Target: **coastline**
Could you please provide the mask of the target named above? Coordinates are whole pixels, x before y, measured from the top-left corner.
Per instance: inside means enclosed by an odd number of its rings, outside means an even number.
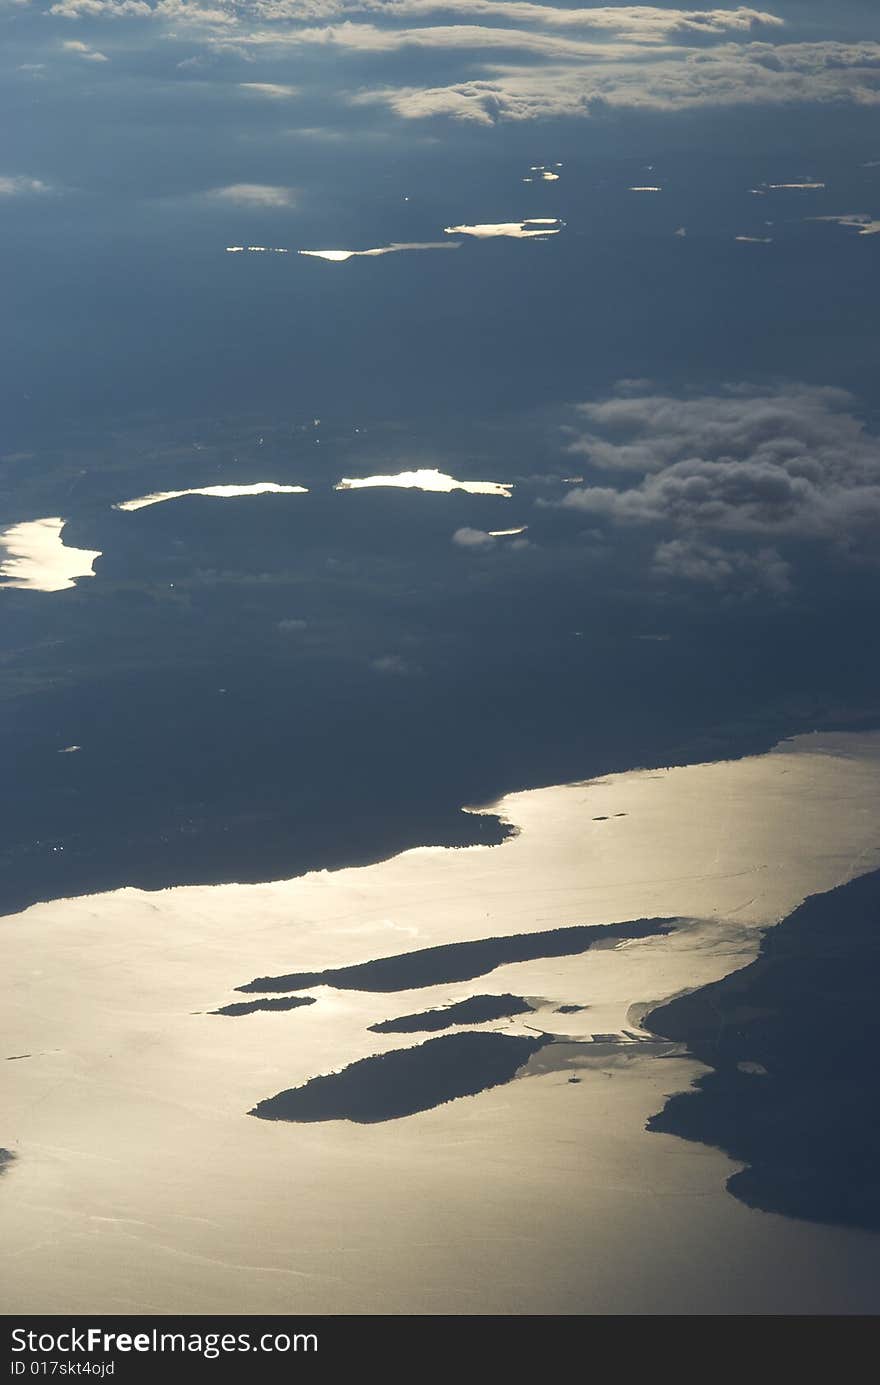
[[[880,1164],[876,1056],[880,1028],[875,1003],[880,954],[880,872],[871,872],[809,899],[763,936],[758,956],[745,967],[708,986],[670,1000],[647,1013],[642,1024],[656,1035],[682,1044],[706,1069],[690,1091],[673,1095],[647,1125],[649,1130],[713,1145],[745,1166],[727,1180],[728,1191],[751,1207],[805,1219],[880,1231]]]
[[[0,1232],[9,1250],[0,1290],[11,1310],[225,1312],[725,1312],[876,1308],[880,1244],[853,1250],[852,1232],[754,1213],[723,1191],[732,1163],[717,1150],[644,1130],[648,1120],[699,1074],[696,1060],[648,1042],[621,1042],[632,1006],[716,981],[753,960],[762,932],[812,894],[880,865],[869,816],[880,790],[880,737],[808,738],[769,755],[662,771],[641,771],[509,796],[494,806],[520,829],[497,847],[419,848],[378,864],[263,884],[116,892],[38,905],[3,920],[9,963],[2,982],[5,1056],[31,1054],[26,1061],[0,1063],[5,1118],[0,1143],[17,1155],[0,1186]],[[308,1124],[255,1120],[246,1113],[272,1096],[401,1046],[403,1037],[376,1024],[467,1000],[475,991],[528,996],[541,1010],[491,1023],[506,1035],[535,1037],[530,1023],[566,1044],[537,1054],[514,1081],[400,1119],[360,1125],[341,1119]],[[671,934],[600,942],[581,955],[505,962],[486,980],[443,982],[391,993],[313,987],[315,1003],[286,1013],[259,1011],[235,1020],[215,1014],[252,976],[317,973],[454,944],[651,917],[675,919]],[[763,1270],[730,1291],[731,1267],[757,1258]],[[720,1239],[731,1247],[723,1267],[714,1253]]]

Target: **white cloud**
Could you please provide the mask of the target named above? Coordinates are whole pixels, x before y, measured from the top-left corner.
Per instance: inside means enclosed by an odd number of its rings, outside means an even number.
[[[607,38],[612,36],[651,46],[670,37],[706,39],[771,31],[783,26],[785,20],[767,11],[748,7],[699,9],[646,5],[567,8],[521,0],[254,0],[245,6],[221,11],[217,22],[228,24],[235,18],[241,27],[254,23],[269,23],[278,36],[287,37],[296,31],[281,26],[342,19],[349,28],[367,27],[351,23],[347,16],[380,15],[383,21],[417,20],[434,15],[451,15],[472,25],[474,20],[486,19],[548,29],[581,30]],[[190,17],[215,11],[178,0],[164,0],[154,7],[154,13],[176,13],[184,8]],[[109,11],[123,10],[124,0],[61,0],[64,7],[101,5]],[[267,39],[267,31],[261,32],[260,41]]]
[[[488,532],[469,527],[461,527],[452,534],[452,542],[457,546],[467,548],[485,548],[493,546],[495,541],[492,535]]]
[[[389,654],[371,660],[370,666],[377,673],[388,676],[400,676],[405,677],[419,671],[399,654]]]
[[[241,82],[237,85],[243,90],[274,99],[286,99],[298,95],[297,87],[282,84],[259,82]]]
[[[462,53],[462,71],[446,85],[368,86],[348,96],[349,101],[385,105],[403,118],[450,117],[489,125],[497,121],[591,115],[608,107],[671,111],[746,104],[774,106],[798,102],[880,103],[880,45],[873,42],[783,42],[784,19],[752,6],[692,8],[655,5],[568,8],[522,0],[214,0],[155,0],[57,0],[49,12],[70,19],[81,17],[151,18],[202,35],[209,48],[241,54],[309,47],[362,56],[415,48]],[[291,94],[285,83],[241,83],[244,88],[279,98]],[[450,18],[450,23],[423,23],[432,18]]]
[[[783,26],[784,21],[771,13],[746,6],[697,10],[684,8],[663,8],[652,5],[567,8],[533,3],[528,0],[257,0],[251,10],[260,19],[274,21],[327,19],[345,14],[380,13],[386,18],[411,18],[434,14],[452,13],[467,19],[488,18],[526,24],[533,23],[550,28],[577,28],[625,36],[649,44],[674,33],[714,36],[733,32],[748,33],[761,26],[771,28]]]
[[[68,40],[62,42],[61,46],[63,50],[79,57],[84,60],[92,62],[105,62],[109,61],[105,54],[93,48],[86,43],[78,40]]]
[[[295,190],[288,187],[250,183],[238,183],[210,190],[210,196],[240,205],[269,208],[292,207],[295,197]]]
[[[47,193],[52,190],[49,185],[39,179],[23,176],[8,176],[0,175],[0,197],[13,197]]]
[[[612,62],[593,61],[495,65],[485,69],[484,75],[438,87],[389,87],[361,92],[355,101],[384,104],[406,119],[446,116],[488,124],[503,120],[590,116],[605,109],[621,108],[670,111],[752,104],[772,106],[800,102],[851,102],[864,105],[880,105],[880,44],[829,42],[796,44],[730,43],[695,49],[646,48]]]
[[[49,13],[67,19],[77,19],[82,17],[141,18],[149,18],[155,16],[156,10],[144,0],[59,0],[49,8]]]
[[[190,25],[196,28],[219,29],[233,27],[240,22],[240,15],[232,5],[227,8],[200,4],[191,0],[158,0],[153,5],[144,0],[58,0],[48,8],[50,14],[69,20],[85,18],[170,20],[177,25]]]
[[[467,24],[432,26],[400,29],[383,27],[363,22],[345,21],[339,24],[284,30],[254,30],[236,36],[237,41],[251,47],[322,46],[364,52],[386,53],[411,48],[523,51],[549,58],[588,57],[599,63],[607,63],[623,57],[636,55],[641,51],[637,44],[577,39],[554,33]]]

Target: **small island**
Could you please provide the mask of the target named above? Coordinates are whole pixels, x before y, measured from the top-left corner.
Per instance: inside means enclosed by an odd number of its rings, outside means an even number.
[[[301,1122],[344,1120],[360,1123],[374,1123],[409,1116],[511,1081],[534,1053],[552,1040],[542,1036],[529,1037],[468,1032],[428,1040],[413,1048],[394,1050],[354,1062],[340,1072],[313,1078],[300,1087],[289,1089],[261,1102],[249,1113],[262,1119]]]

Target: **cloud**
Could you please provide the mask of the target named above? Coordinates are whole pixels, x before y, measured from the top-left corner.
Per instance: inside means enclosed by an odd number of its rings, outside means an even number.
[[[754,596],[766,593],[781,597],[791,590],[791,567],[774,547],[764,547],[753,553],[737,548],[728,548],[688,539],[674,539],[657,545],[654,556],[654,572],[658,577],[708,585],[717,589],[733,590],[743,596]]]
[[[729,9],[696,10],[648,5],[568,8],[532,3],[527,0],[257,0],[252,11],[258,18],[271,21],[325,19],[346,14],[380,13],[386,18],[414,18],[426,15],[451,13],[466,19],[487,18],[526,24],[534,23],[549,28],[581,29],[624,36],[638,42],[651,43],[675,33],[711,36],[733,32],[747,33],[761,27],[781,27],[785,21],[771,13],[745,6]]]
[[[298,95],[297,87],[282,84],[259,82],[241,82],[237,84],[240,89],[252,92],[273,99],[286,99]]]
[[[619,43],[573,38],[555,33],[468,24],[429,26],[410,28],[390,28],[363,22],[346,21],[339,24],[281,30],[254,30],[236,36],[236,40],[250,47],[317,46],[348,49],[358,52],[389,53],[411,48],[521,51],[548,58],[587,57],[597,62],[609,62],[619,58],[639,54],[639,46],[628,42]]]
[[[460,547],[469,548],[482,548],[491,547],[495,541],[492,535],[488,532],[468,527],[461,527],[452,534],[452,543]]]
[[[105,54],[93,48],[86,43],[78,40],[66,40],[61,43],[62,49],[81,58],[86,61],[95,62],[105,62],[110,61]]]
[[[748,6],[695,9],[655,5],[570,8],[521,0],[242,0],[212,5],[210,0],[56,0],[49,13],[69,19],[84,17],[149,18],[203,36],[206,46],[220,52],[284,54],[284,50],[310,48],[362,58],[415,48],[461,55],[462,70],[447,84],[370,87],[358,76],[357,89],[347,88],[346,100],[356,104],[381,104],[407,119],[443,116],[490,125],[498,121],[592,115],[615,108],[673,111],[747,104],[772,106],[798,102],[880,103],[880,45],[875,42],[783,42],[785,20],[769,11]],[[292,93],[283,83],[240,84],[269,97],[281,98]],[[437,18],[453,22],[424,23]]]
[[[60,0],[49,7],[49,13],[67,19],[77,19],[83,17],[138,18],[152,18],[156,13],[156,8],[146,3],[146,0]]]
[[[227,9],[196,3],[191,0],[158,0],[153,5],[145,0],[57,0],[48,8],[50,14],[69,20],[88,18],[169,20],[175,24],[212,29],[234,27],[241,18],[232,7]]]
[[[0,197],[11,197],[44,194],[52,190],[50,186],[41,180],[24,176],[8,176],[0,175]]]
[[[691,536],[724,533],[826,541],[867,555],[880,519],[880,441],[854,413],[854,399],[844,390],[803,385],[766,389],[739,385],[728,387],[716,394],[684,398],[658,394],[617,397],[579,406],[579,414],[602,431],[582,433],[569,447],[586,457],[595,474],[641,475],[639,482],[621,487],[591,484],[576,487],[560,503],[562,507],[598,516],[617,526],[663,525]]]
[[[289,207],[294,204],[295,190],[288,187],[250,183],[238,183],[210,190],[209,196],[231,202],[238,205],[269,208]]]
[[[393,676],[406,677],[419,671],[399,654],[390,654],[371,659],[370,666],[375,672],[387,676]]]
[[[840,102],[868,105],[880,104],[880,43],[847,43],[829,42],[793,44],[729,43],[697,48],[644,47],[612,62],[584,58],[580,63],[556,62],[488,66],[483,74],[439,87],[388,87],[360,92],[354,101],[385,104],[400,116],[411,119],[446,116],[489,125],[504,120],[591,116],[616,108],[673,112],[710,107]]]

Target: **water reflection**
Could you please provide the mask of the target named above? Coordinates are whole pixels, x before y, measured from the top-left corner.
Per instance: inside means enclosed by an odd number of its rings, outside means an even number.
[[[562,228],[563,224],[559,218],[531,218],[516,222],[450,226],[445,228],[445,233],[449,235],[461,234],[481,239],[504,237],[523,239],[528,238],[544,239],[550,235],[557,234]]]
[[[405,251],[444,250],[458,248],[458,242],[436,242],[392,243],[386,246],[359,250],[313,250],[301,249],[297,253],[301,255],[318,258],[335,263],[344,262],[355,257],[375,257]]]
[[[611,775],[601,781],[511,794],[490,811],[519,829],[498,847],[413,849],[384,862],[258,884],[122,890],[41,904],[4,920],[3,1004],[11,1019],[5,1053],[48,1055],[0,1067],[28,1196],[2,1199],[3,1243],[16,1274],[5,1285],[7,1306],[82,1303],[83,1236],[108,1210],[140,1228],[132,1302],[147,1283],[158,1311],[185,1309],[204,1302],[204,1265],[223,1265],[210,1299],[221,1310],[285,1311],[303,1265],[327,1265],[328,1276],[303,1279],[314,1311],[392,1303],[418,1313],[432,1284],[432,1304],[457,1311],[462,1241],[452,1237],[448,1290],[436,1260],[412,1259],[413,1222],[397,1210],[419,1206],[419,1235],[433,1246],[448,1243],[450,1218],[464,1219],[475,1242],[494,1248],[539,1184],[551,1223],[544,1266],[578,1285],[572,1308],[678,1309],[690,1306],[692,1287],[638,1273],[644,1245],[675,1246],[697,1282],[714,1273],[718,1244],[737,1249],[736,1269],[772,1258],[776,1290],[758,1306],[786,1307],[784,1266],[808,1258],[833,1296],[841,1269],[837,1233],[754,1215],[723,1192],[733,1165],[702,1146],[645,1133],[645,1124],[701,1069],[631,1037],[662,997],[708,985],[752,961],[763,932],[810,894],[880,864],[875,837],[880,748],[877,736],[804,737],[773,753],[738,761]],[[545,1044],[527,1059],[529,1080],[432,1108],[432,1114],[385,1125],[377,1113],[466,1094],[451,1084],[485,1085],[487,1066],[523,1056],[507,1043],[457,1043],[357,1069],[354,1064],[403,1047],[408,1039],[370,1031],[380,1021],[452,1005],[492,990],[546,1000],[541,1013],[503,1020],[503,1037],[577,1036],[570,1073],[559,1072],[563,1044]],[[523,948],[539,932],[661,914],[688,919],[672,933],[636,940],[600,938],[583,954],[505,962],[488,983],[440,981],[438,962],[474,969],[460,944],[506,938]],[[233,1025],[210,1009],[282,998],[283,992],[234,994],[235,982],[257,973],[336,972],[393,956],[397,981],[415,981],[413,953],[434,988],[386,992],[322,984],[313,1004],[284,1012],[245,1012]],[[91,1239],[87,1292],[112,1294],[134,1259],[128,1232]],[[702,1304],[710,1309],[752,1308],[760,1296],[733,1286],[725,1267]],[[508,1291],[491,1300],[491,1256],[469,1302],[477,1310],[518,1307]],[[351,1272],[370,1294],[330,1278],[352,1263],[352,1243],[364,1250]],[[358,1122],[292,1127],[283,1120],[342,1116]],[[291,1169],[309,1196],[309,1217],[291,1199]],[[52,1151],[52,1185],[42,1173],[45,1150]],[[590,1237],[603,1225],[601,1264]]]
[[[859,235],[867,236],[880,233],[880,220],[873,219],[869,214],[862,213],[833,216],[829,215],[818,217],[807,218],[808,220],[834,223],[844,227],[857,229]]]
[[[487,481],[462,481],[434,469],[420,469],[391,475],[379,475],[357,478],[342,477],[333,489],[338,491],[377,487],[394,487],[444,493],[460,490],[473,494],[500,496],[510,498],[512,493],[512,483],[502,483]]]
[[[0,546],[7,556],[0,564],[0,586],[51,592],[73,587],[75,578],[94,575],[93,564],[101,555],[101,551],[92,551],[65,546],[61,537],[65,522],[61,517],[49,517],[14,525],[0,534]]]
[[[785,190],[812,191],[825,190],[825,182],[813,181],[796,181],[792,182],[772,183],[763,183],[750,189],[754,195],[765,195],[768,191]]]
[[[271,482],[261,482],[248,485],[225,484],[154,493],[118,503],[113,508],[124,511],[134,511],[159,503],[191,495],[225,498],[258,495],[269,493],[304,494],[308,492],[308,488],[296,485],[283,485]]]
[[[530,167],[530,175],[523,177],[522,182],[529,183],[539,181],[554,182],[559,180],[560,175],[552,169],[546,165],[534,165]],[[557,169],[562,167],[562,163],[556,163],[553,168]]]

